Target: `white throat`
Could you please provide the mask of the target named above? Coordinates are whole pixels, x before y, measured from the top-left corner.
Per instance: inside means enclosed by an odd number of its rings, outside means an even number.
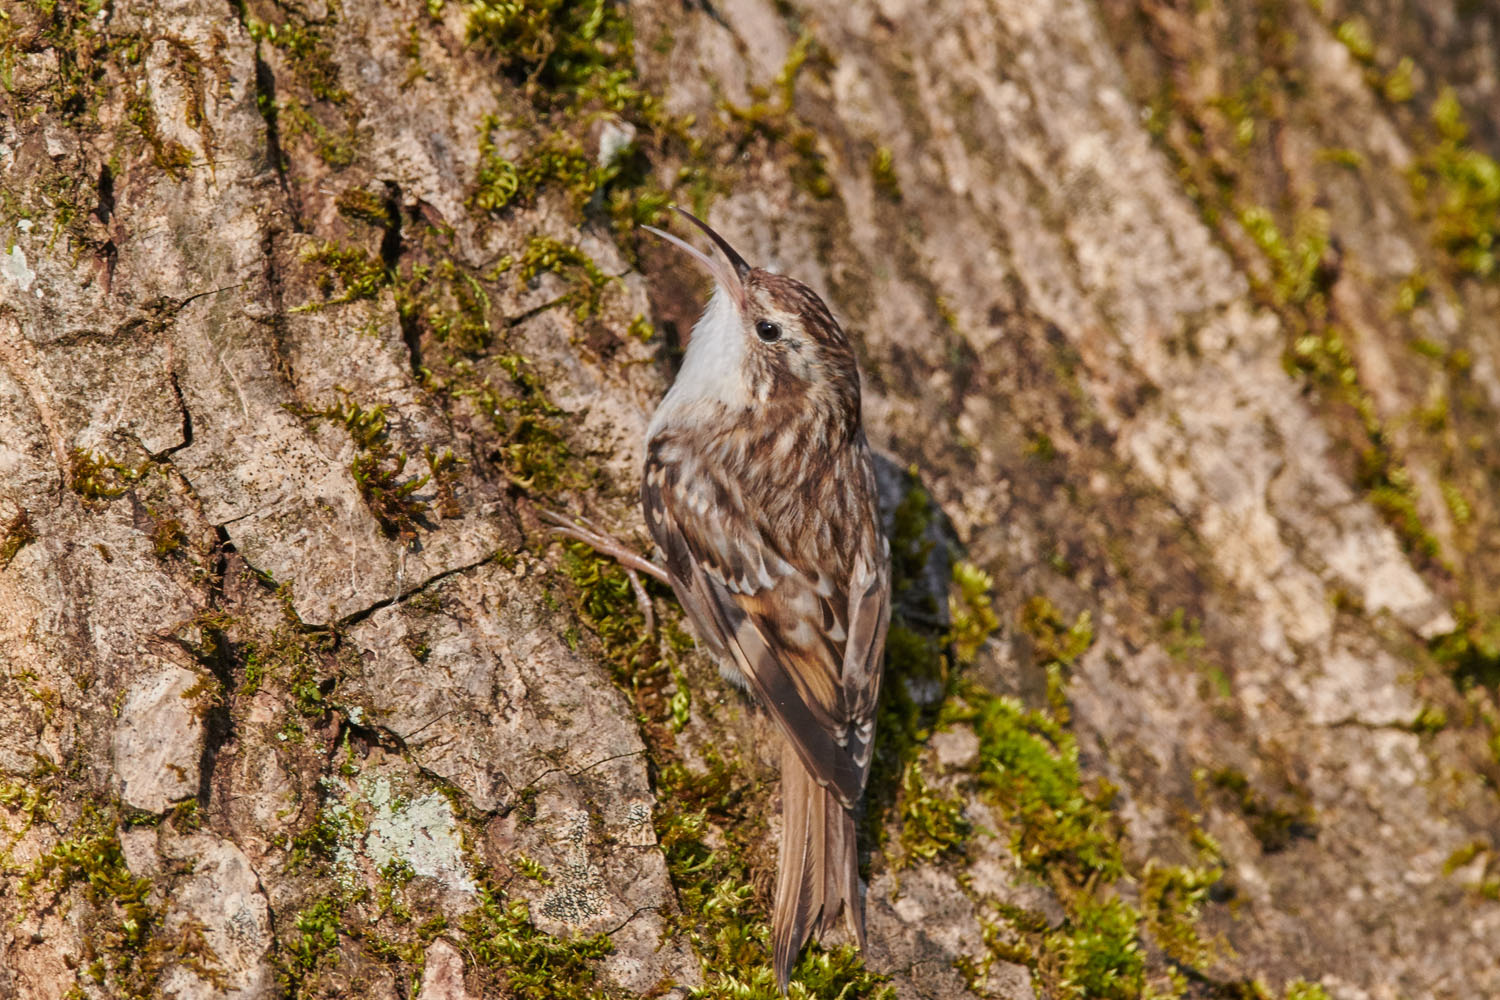
[[[742,321],[729,293],[716,284],[714,293],[702,315],[693,328],[681,367],[672,386],[658,407],[647,430],[647,443],[651,441],[661,428],[669,424],[698,417],[698,412],[726,408],[732,411],[748,407],[751,401],[743,370],[746,348]]]

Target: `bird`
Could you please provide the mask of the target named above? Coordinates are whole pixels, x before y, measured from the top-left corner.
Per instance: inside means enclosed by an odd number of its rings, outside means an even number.
[[[862,424],[860,375],[851,341],[817,293],[797,279],[751,265],[704,221],[677,207],[717,247],[717,256],[658,228],[642,227],[691,255],[714,280],[713,294],[690,336],[679,370],[647,426],[641,494],[645,522],[665,564],[663,569],[700,643],[716,658],[724,678],[748,691],[766,711],[782,737],[781,772],[783,824],[772,917],[772,971],[785,995],[793,963],[809,937],[844,925],[862,951],[866,948],[863,892],[858,871],[855,814],[870,774],[891,592],[890,547],[881,526],[873,458]]]

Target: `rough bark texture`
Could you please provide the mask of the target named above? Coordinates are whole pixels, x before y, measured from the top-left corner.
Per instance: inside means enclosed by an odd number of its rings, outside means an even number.
[[[687,261],[634,230],[673,200],[698,208],[746,254],[819,288],[861,344],[869,435],[880,449],[899,579],[880,745],[864,823],[870,953],[832,943],[803,957],[794,996],[1486,998],[1500,995],[1500,706],[1500,282],[1500,83],[1496,4],[1426,0],[1352,8],[1342,0],[597,3],[51,0],[0,6],[0,997],[771,996],[765,911],[775,867],[776,747],[765,721],[692,648],[669,593],[650,590],[661,625],[649,633],[619,569],[548,534],[541,510],[586,515],[622,538],[644,538],[634,500],[642,434],[705,292]]]

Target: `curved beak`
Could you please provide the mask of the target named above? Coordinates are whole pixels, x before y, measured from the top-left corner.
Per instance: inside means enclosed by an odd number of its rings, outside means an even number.
[[[676,246],[700,262],[717,283],[729,293],[737,308],[742,310],[745,304],[745,293],[744,282],[751,269],[744,259],[727,241],[704,222],[681,208],[673,205],[674,210],[705,232],[723,254],[722,258],[706,254],[679,237],[651,226],[640,227]]]

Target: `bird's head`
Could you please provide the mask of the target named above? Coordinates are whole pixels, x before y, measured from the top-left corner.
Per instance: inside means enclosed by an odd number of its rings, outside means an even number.
[[[677,236],[649,226],[644,228],[678,247],[702,264],[715,282],[715,293],[692,332],[680,370],[656,422],[673,418],[707,419],[714,410],[733,420],[780,421],[818,420],[833,436],[852,437],[859,427],[860,393],[857,365],[849,340],[819,296],[801,281],[751,265],[721,236],[704,222],[678,207],[677,212],[704,231],[720,253],[705,253]]]

